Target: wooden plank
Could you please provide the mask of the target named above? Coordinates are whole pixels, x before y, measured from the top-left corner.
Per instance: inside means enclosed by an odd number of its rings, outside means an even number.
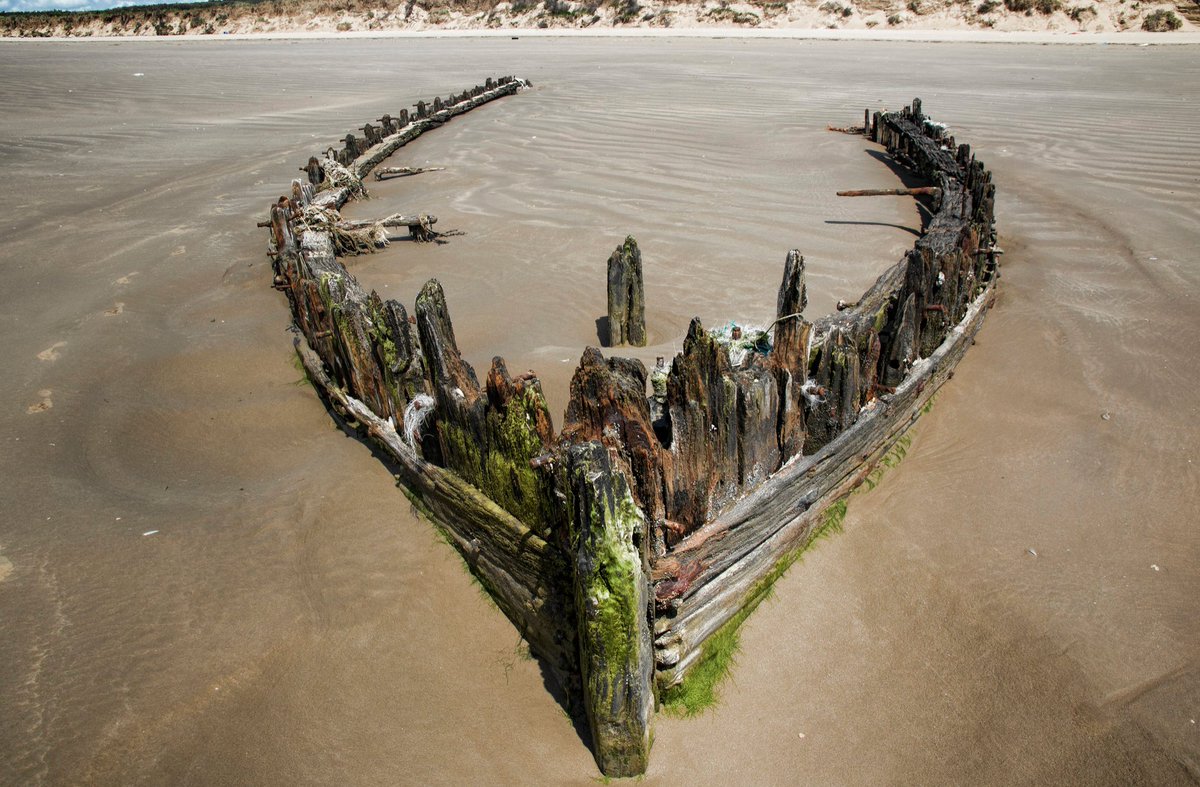
[[[294,346],[310,378],[335,409],[357,422],[362,430],[393,459],[393,468],[419,508],[450,535],[452,542],[472,570],[538,656],[542,657],[561,685],[570,686],[577,671],[573,605],[566,592],[571,586],[570,571],[562,553],[455,474],[424,461],[406,444],[389,421],[381,419],[364,404],[334,384],[326,372],[321,358],[298,337]]]

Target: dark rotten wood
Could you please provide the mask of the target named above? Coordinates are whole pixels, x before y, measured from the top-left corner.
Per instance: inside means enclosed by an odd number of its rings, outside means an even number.
[[[646,338],[644,308],[645,304],[641,254],[636,241],[632,236],[628,236],[622,245],[617,248],[608,259],[607,276],[608,346],[613,347],[625,344],[645,346]]]

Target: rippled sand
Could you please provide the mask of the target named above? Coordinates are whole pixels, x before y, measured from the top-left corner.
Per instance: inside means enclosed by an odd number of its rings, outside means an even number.
[[[721,709],[695,720],[659,719],[649,783],[755,781],[772,783],[1183,782],[1200,778],[1200,549],[1195,392],[1200,388],[1198,50],[778,41],[391,40],[357,41],[12,45],[0,46],[0,153],[9,193],[2,237],[4,353],[0,545],[0,783],[589,783],[596,773],[588,750],[505,620],[471,583],[454,555],[412,511],[370,449],[337,431],[292,364],[284,299],[270,289],[265,232],[252,226],[308,156],[368,117],[505,72],[529,77],[536,89],[465,116],[401,151],[400,163],[446,165],[447,171],[380,183],[357,217],[415,208],[467,233],[440,247],[403,243],[349,265],[365,284],[408,303],[428,276],[444,281],[461,346],[479,368],[495,353],[543,375],[554,413],[561,414],[569,375],[604,309],[603,260],[627,232],[643,245],[651,345],[639,357],[672,353],[691,317],[769,321],[786,249],[797,247],[808,257],[813,316],[856,294],[910,244],[919,219],[911,200],[835,200],[836,188],[896,185],[897,178],[860,139],[823,131],[918,95],[993,167],[1005,260],[1002,299],[898,469],[851,505],[845,532],[810,553],[745,628],[738,667]]]

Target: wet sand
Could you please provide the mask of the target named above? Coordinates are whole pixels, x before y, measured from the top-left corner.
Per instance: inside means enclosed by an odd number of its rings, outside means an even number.
[[[688,318],[769,320],[785,250],[797,246],[808,257],[814,315],[857,293],[910,243],[919,218],[909,200],[835,201],[836,188],[895,184],[897,178],[857,139],[822,131],[918,95],[989,163],[998,182],[1004,270],[1002,300],[917,435],[908,458],[871,493],[853,498],[844,535],[819,543],[745,626],[737,670],[718,710],[693,721],[659,718],[649,783],[1186,783],[1200,779],[1200,474],[1197,469],[1200,314],[1200,134],[1195,123],[1200,67],[1196,49],[721,40],[399,40],[13,45],[0,46],[0,158],[9,188],[0,255],[4,261],[3,520],[0,524],[0,783],[592,783],[593,759],[503,617],[471,583],[453,552],[415,515],[369,448],[339,432],[292,364],[285,303],[270,287],[264,232],[252,226],[308,156],[365,119],[502,72],[530,77],[536,89],[466,116],[401,151],[402,162],[447,165],[447,171],[383,183],[356,216],[416,207],[467,233],[440,247],[403,244],[349,266],[367,284],[408,302],[429,275],[444,281],[461,346],[478,368],[495,352],[544,376],[554,413],[561,413],[567,378],[603,309],[603,260],[626,232],[638,236],[646,261],[650,359],[680,340]],[[309,57],[323,64],[317,79],[299,73]]]

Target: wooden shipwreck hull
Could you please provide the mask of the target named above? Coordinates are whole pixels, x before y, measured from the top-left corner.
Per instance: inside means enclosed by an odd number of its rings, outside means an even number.
[[[858,485],[917,417],[969,346],[994,298],[998,275],[993,224],[994,187],[985,166],[923,115],[919,100],[901,111],[866,117],[863,132],[930,185],[912,192],[930,199],[931,218],[911,252],[882,275],[857,303],[814,321],[806,320],[805,259],[795,250],[786,254],[775,323],[760,336],[732,337],[707,331],[693,319],[680,354],[656,369],[588,347],[575,371],[562,430],[556,433],[538,380],[531,375],[511,376],[498,356],[482,379],[459,353],[445,295],[436,279],[423,286],[412,309],[364,290],[339,261],[337,254],[368,250],[390,226],[408,226],[416,239],[435,237],[430,216],[392,217],[378,223],[342,221],[336,210],[362,190],[361,181],[404,144],[458,115],[527,86],[521,79],[504,77],[381,120],[301,169],[308,175],[270,210],[276,287],[287,295],[299,334],[295,345],[313,384],[347,425],[371,436],[393,461],[393,469],[412,502],[447,533],[472,570],[549,670],[588,713],[598,766],[608,775],[635,775],[646,769],[656,697],[680,683],[702,656],[707,639],[759,601],[778,571],[811,539],[825,512]],[[640,253],[630,237],[609,260],[610,337],[644,343]]]

